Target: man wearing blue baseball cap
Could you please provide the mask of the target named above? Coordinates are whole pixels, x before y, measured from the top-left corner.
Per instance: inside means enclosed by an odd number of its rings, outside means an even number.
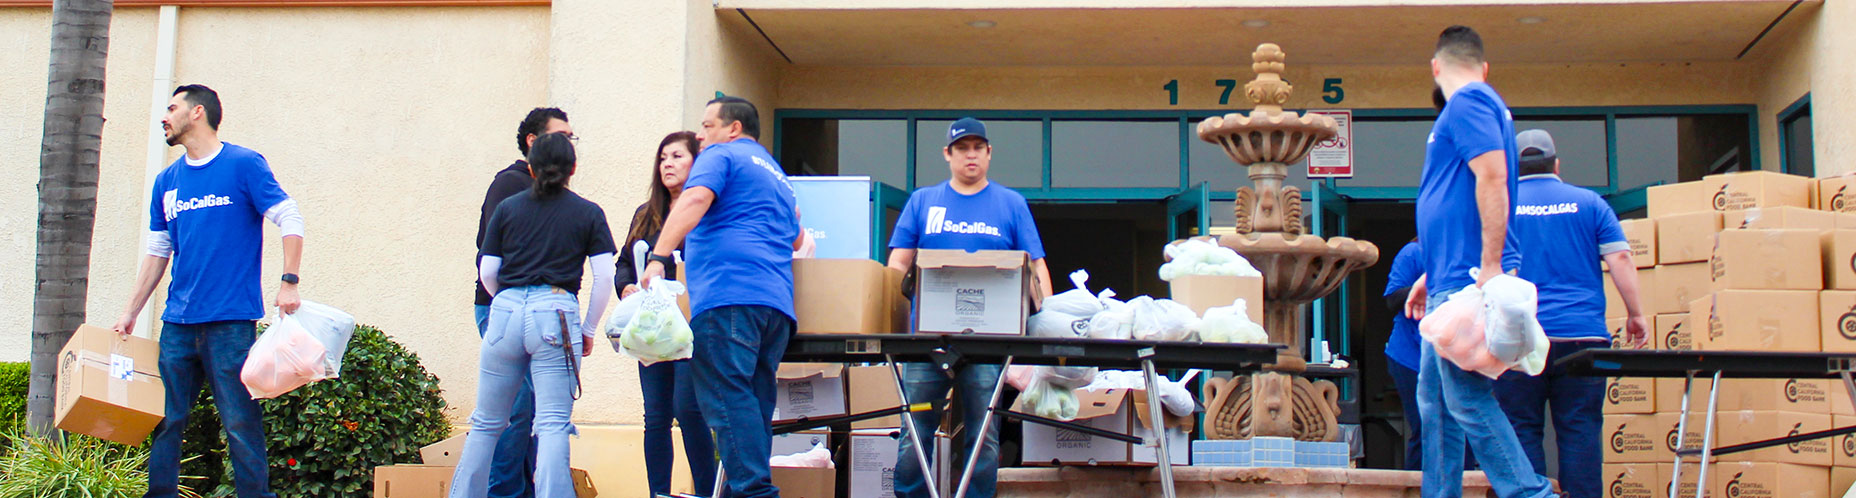
[[[898,219],[890,244],[889,267],[906,272],[912,268],[918,249],[1015,250],[1028,252],[1037,283],[1033,291],[1047,297],[1052,291],[1041,240],[1024,197],[1010,188],[990,183],[987,178],[993,151],[983,123],[973,118],[961,118],[950,125],[943,153],[952,175],[949,181],[914,191]],[[954,449],[954,475],[961,474],[976,443],[983,448],[975,466],[967,496],[986,498],[994,496],[999,463],[997,423],[981,437],[975,433],[988,412],[990,397],[1001,377],[1000,365],[966,364],[951,374],[930,363],[912,363],[902,368],[909,404],[942,401],[957,384],[965,430],[959,432]],[[894,476],[894,493],[898,498],[927,497],[926,473],[913,453],[916,443],[932,449],[931,443],[905,431]],[[930,411],[914,414],[914,426],[927,432],[940,425],[941,413]],[[932,458],[933,451],[924,452]]]

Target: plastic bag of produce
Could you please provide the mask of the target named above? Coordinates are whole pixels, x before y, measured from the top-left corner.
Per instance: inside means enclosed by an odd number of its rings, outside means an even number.
[[[280,313],[278,317],[254,343],[240,372],[240,380],[247,388],[253,399],[268,399],[284,394],[318,379],[327,377],[326,363],[327,349],[304,325],[295,315]]]
[[[1538,295],[1534,284],[1518,277],[1502,274],[1491,279],[1480,288],[1484,302],[1483,308],[1485,327],[1484,331],[1490,354],[1516,370],[1537,376],[1544,368],[1546,357],[1550,345],[1537,319]]]
[[[338,377],[347,346],[355,329],[355,317],[336,308],[307,300],[302,300],[297,311],[287,316],[299,324],[313,337],[324,346],[326,352],[324,362],[326,366],[324,376],[312,380],[319,380]]]
[[[1042,377],[1034,379],[1019,397],[1012,410],[1064,421],[1074,420],[1081,405],[1073,388],[1057,386]]]
[[[1267,331],[1248,317],[1246,300],[1239,298],[1230,306],[1208,308],[1198,327],[1200,340],[1205,342],[1226,343],[1249,343],[1260,344],[1269,342]]]
[[[1484,332],[1483,296],[1479,289],[1472,286],[1463,289],[1449,296],[1446,302],[1424,316],[1419,324],[1421,337],[1432,344],[1436,354],[1464,370],[1476,372],[1492,379],[1496,378],[1509,367],[1489,352]]]
[[[1132,330],[1132,338],[1139,340],[1164,341],[1185,341],[1199,325],[1200,320],[1197,314],[1184,305],[1168,299],[1155,299],[1145,296],[1139,296],[1127,304],[1133,309],[1134,320]]]
[[[1046,298],[1042,302],[1042,311],[1055,311],[1082,318],[1088,318],[1105,309],[1101,299],[1114,296],[1112,291],[1106,290],[1101,294],[1093,294],[1087,289],[1086,285],[1089,275],[1086,270],[1078,270],[1068,275],[1075,288]]]
[[[684,285],[676,281],[658,280],[625,300],[637,299],[635,310],[621,328],[614,330],[616,321],[608,321],[607,337],[614,340],[616,349],[648,366],[658,362],[690,359],[693,349],[693,335],[687,320],[677,303],[677,297],[685,292]],[[620,307],[626,307],[623,299]]]
[[[1170,261],[1160,266],[1159,275],[1163,280],[1170,281],[1180,276],[1191,275],[1262,276],[1248,260],[1231,249],[1201,239],[1190,239],[1178,244],[1168,245],[1164,250]]]
[[[1102,298],[1104,310],[1090,319],[1087,336],[1096,339],[1117,339],[1124,340],[1131,339],[1133,335],[1134,311],[1130,304],[1111,298]]]
[[[1079,338],[1088,336],[1090,318],[1077,316],[1046,308],[1045,310],[1028,317],[1027,322],[1028,334],[1033,337],[1062,338]]]

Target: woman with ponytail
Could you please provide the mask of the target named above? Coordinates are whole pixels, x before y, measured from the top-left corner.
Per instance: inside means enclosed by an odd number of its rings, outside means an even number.
[[[644,453],[651,496],[670,494],[671,476],[676,457],[670,430],[673,417],[682,433],[685,453],[696,493],[705,497],[713,490],[715,474],[714,447],[712,436],[696,402],[688,361],[674,361],[639,367],[644,405]],[[636,209],[625,243],[621,248],[616,270],[616,284],[622,298],[638,291],[643,283],[636,280],[632,248],[637,242],[654,243],[662,229],[666,215],[677,200],[699,149],[699,143],[694,132],[680,131],[669,134],[660,141],[652,168],[648,200]],[[676,268],[666,269],[665,278],[675,278]]]
[[[579,393],[579,357],[590,355],[597,326],[612,293],[615,245],[602,208],[567,189],[577,163],[571,137],[551,132],[536,139],[526,156],[535,181],[530,190],[511,196],[498,205],[486,227],[482,242],[479,275],[487,291],[494,296],[481,350],[477,406],[470,419],[471,426],[454,478],[450,498],[483,498],[487,495],[488,468],[497,441],[505,428],[525,371],[532,376],[536,411],[533,423],[537,442],[535,489],[538,497],[557,498],[574,496],[568,461],[572,406]],[[590,306],[581,314],[576,297],[582,278],[582,265],[590,259],[594,275]]]

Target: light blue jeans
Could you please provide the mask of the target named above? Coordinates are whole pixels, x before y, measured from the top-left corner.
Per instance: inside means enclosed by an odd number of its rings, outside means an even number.
[[[510,424],[500,437],[493,456],[488,484],[489,498],[534,498],[533,474],[535,465],[535,447],[533,433],[534,401],[532,385],[525,376],[516,396],[510,418]],[[487,332],[491,305],[476,305],[475,316],[480,338]]]
[[[1535,472],[1514,431],[1492,391],[1492,380],[1477,373],[1464,370],[1439,356],[1428,341],[1421,343],[1418,391],[1420,418],[1425,426],[1422,431],[1423,450],[1421,495],[1426,498],[1440,497],[1461,498],[1465,439],[1473,450],[1495,493],[1502,498],[1533,498],[1554,496],[1549,480]],[[1431,292],[1427,299],[1427,312],[1433,311],[1460,288]]]
[[[504,289],[494,297],[480,355],[480,374],[476,409],[470,417],[471,427],[454,478],[450,498],[486,498],[491,459],[499,440],[507,425],[526,373],[532,377],[535,397],[534,433],[536,441],[535,495],[544,498],[572,498],[575,494],[570,475],[568,436],[575,432],[571,419],[575,374],[568,361],[579,362],[582,340],[578,330],[578,304],[575,295],[546,285]],[[568,328],[562,328],[561,313],[565,313]]]

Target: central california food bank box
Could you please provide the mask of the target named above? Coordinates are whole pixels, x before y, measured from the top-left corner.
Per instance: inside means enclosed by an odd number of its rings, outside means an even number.
[[[919,250],[916,259],[919,274],[916,283],[915,331],[923,333],[963,334],[1024,335],[1025,321],[1033,305],[1031,288],[1034,278],[1030,273],[1028,254],[1022,251]]]

